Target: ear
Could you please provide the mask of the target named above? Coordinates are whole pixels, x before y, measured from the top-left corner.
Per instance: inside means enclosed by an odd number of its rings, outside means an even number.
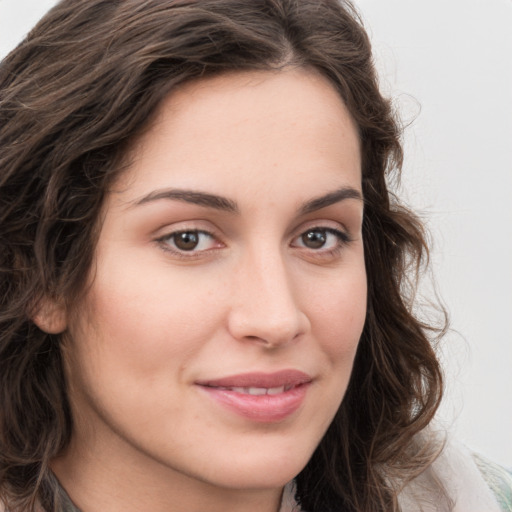
[[[59,334],[66,330],[67,326],[67,314],[64,305],[55,299],[43,298],[36,309],[36,311],[32,318],[33,322],[43,331],[49,334]]]

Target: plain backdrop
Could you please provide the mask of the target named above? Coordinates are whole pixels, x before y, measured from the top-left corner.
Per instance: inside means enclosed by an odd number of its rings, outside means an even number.
[[[443,357],[447,378],[447,396],[440,414],[441,423],[471,448],[508,467],[512,467],[512,143],[512,0],[355,0],[372,39],[383,90],[393,98],[407,127],[405,134],[406,156],[401,194],[425,219],[433,237],[432,265],[437,287],[450,314],[451,330],[443,340]],[[0,57],[11,50],[54,2],[50,0],[0,0]],[[425,286],[425,294],[430,293],[431,286]]]

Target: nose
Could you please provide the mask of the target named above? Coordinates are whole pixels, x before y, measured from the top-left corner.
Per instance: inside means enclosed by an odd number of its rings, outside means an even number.
[[[308,317],[300,307],[297,287],[281,254],[277,251],[273,254],[269,251],[260,251],[256,254],[252,254],[236,269],[233,281],[233,287],[232,306],[229,313],[228,328],[233,337],[241,341],[255,341],[268,348],[283,346],[297,339],[309,330],[310,324]]]

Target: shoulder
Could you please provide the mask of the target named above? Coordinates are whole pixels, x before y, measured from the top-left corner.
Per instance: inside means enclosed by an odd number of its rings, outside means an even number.
[[[512,475],[504,469],[475,454],[458,442],[448,439],[445,443],[444,447],[439,456],[430,467],[406,486],[399,497],[402,510],[422,512],[512,512]]]
[[[502,511],[512,512],[512,471],[506,469],[490,461],[479,454],[473,453],[472,456],[478,468],[484,479],[496,498]]]

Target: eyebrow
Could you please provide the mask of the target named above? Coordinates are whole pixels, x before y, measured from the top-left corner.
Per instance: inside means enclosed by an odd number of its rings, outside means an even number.
[[[236,202],[221,196],[192,190],[168,189],[167,190],[155,191],[143,197],[139,200],[135,202],[135,205],[140,205],[163,199],[175,200],[224,211],[232,213],[239,213],[239,209]]]
[[[350,199],[363,200],[362,194],[357,189],[350,187],[342,187],[332,192],[306,202],[300,207],[300,214],[305,215],[345,200]]]
[[[152,192],[138,200],[133,204],[138,205],[142,205],[147,203],[164,199],[180,201],[231,213],[239,214],[240,210],[236,202],[230,199],[218,195],[191,190],[173,189],[165,189]],[[334,191],[308,201],[301,205],[299,209],[299,214],[304,215],[321,209],[342,201],[349,199],[363,200],[361,192],[354,188],[350,187],[342,187]]]

